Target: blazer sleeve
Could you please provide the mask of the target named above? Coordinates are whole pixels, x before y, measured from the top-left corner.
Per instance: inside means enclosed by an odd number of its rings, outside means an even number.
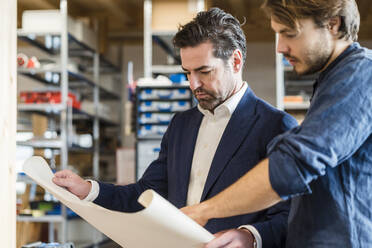
[[[135,212],[144,208],[137,201],[137,200],[141,193],[148,189],[152,189],[154,190],[165,198],[167,198],[168,191],[167,168],[168,140],[170,131],[173,125],[173,119],[162,139],[159,157],[151,163],[140,180],[136,183],[128,185],[122,186],[100,182],[99,183],[99,195],[93,202],[105,208],[118,211],[127,212]]]
[[[278,248],[285,247],[285,243],[287,231],[287,224],[288,216],[290,205],[290,200],[283,202],[281,202],[268,209],[266,213],[266,220],[261,222],[251,224],[257,229],[261,237],[262,241],[262,248]]]
[[[266,210],[266,215],[264,221],[251,224],[257,229],[260,234],[262,239],[262,248],[278,248],[285,247],[285,243],[287,232],[288,221],[288,217],[290,206],[290,200],[281,202],[271,207]],[[267,144],[276,136],[285,132],[297,126],[297,121],[291,116],[287,114],[283,113],[280,119],[271,124],[276,123],[276,128],[272,129],[273,131],[267,139]]]

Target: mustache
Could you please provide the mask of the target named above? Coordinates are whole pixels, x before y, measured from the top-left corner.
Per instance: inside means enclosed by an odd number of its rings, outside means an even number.
[[[288,60],[293,60],[298,61],[298,59],[296,57],[292,56],[289,54],[283,53],[283,56]]]
[[[201,88],[198,88],[194,90],[193,93],[195,95],[199,94],[203,94],[212,95],[209,91],[206,90]]]

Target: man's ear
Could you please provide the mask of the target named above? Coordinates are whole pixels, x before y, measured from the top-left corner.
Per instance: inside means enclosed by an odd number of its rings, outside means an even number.
[[[338,36],[338,34],[341,24],[341,17],[337,16],[335,17],[333,17],[329,19],[328,24],[328,28],[330,32],[333,36]]]
[[[242,69],[243,63],[243,58],[242,53],[240,49],[235,49],[233,52],[232,56],[233,62],[233,70],[236,74],[237,73]]]

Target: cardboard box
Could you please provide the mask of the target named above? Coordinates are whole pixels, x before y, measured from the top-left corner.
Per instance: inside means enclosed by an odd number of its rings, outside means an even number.
[[[59,10],[27,10],[22,13],[22,29],[26,31],[33,32],[60,32],[62,28],[62,18],[61,14]],[[74,29],[75,21],[69,16],[67,22],[68,29]]]
[[[17,238],[16,243],[16,247],[19,248],[26,244],[42,240],[42,241],[46,241],[46,237],[43,237],[43,226],[47,225],[47,223],[43,223],[25,222],[21,222],[17,221],[16,226],[16,236]]]
[[[68,31],[78,40],[83,42],[83,43],[87,45],[91,48],[95,50],[97,50],[97,36],[96,32],[95,32],[84,23],[80,21],[74,21],[74,25],[70,27],[69,27]]]
[[[22,30],[29,32],[49,32],[51,33],[56,32],[60,32],[62,29],[62,16],[59,10],[28,10],[23,12],[22,17]],[[75,20],[68,16],[67,20],[68,32],[72,35],[78,40],[89,46],[89,47],[93,49],[97,49],[97,34],[84,23],[80,21]]]
[[[136,181],[135,178],[136,171],[135,170],[135,150],[132,148],[120,148],[116,150],[116,168],[117,174],[116,176],[117,180],[117,184],[121,185],[125,185],[133,183]]]
[[[116,93],[120,93],[121,88],[120,85],[121,81],[118,78],[111,75],[107,75],[103,74],[104,75],[100,75],[100,86],[106,90],[110,92]]]
[[[120,120],[119,105],[115,102],[100,102],[98,106],[98,116],[101,118],[115,122],[119,122]],[[81,103],[81,110],[91,115],[95,115],[95,107],[94,102],[87,100],[86,100]]]
[[[185,24],[193,19],[199,11],[204,10],[197,4],[199,0],[152,0],[152,32],[170,32],[177,31],[180,24]]]

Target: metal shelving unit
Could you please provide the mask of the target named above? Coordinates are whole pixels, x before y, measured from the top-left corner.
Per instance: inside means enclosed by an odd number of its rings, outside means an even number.
[[[180,60],[179,56],[173,47],[172,41],[172,37],[176,34],[177,30],[171,31],[153,31],[151,27],[152,19],[152,0],[144,0],[144,77],[152,77],[153,74],[161,74],[180,73],[184,73],[180,65]],[[153,53],[152,55],[153,48],[152,50],[153,41],[158,45],[175,61],[176,65],[153,65],[152,63]],[[197,5],[200,9],[200,10],[204,9],[204,0],[197,0]]]
[[[150,84],[146,85],[137,85],[136,92],[136,102],[135,107],[136,119],[135,123],[136,127],[136,177],[139,179],[149,164],[157,157],[160,150],[160,143],[163,135],[174,113],[185,111],[193,106],[193,99],[191,91],[188,84],[182,84],[160,85]],[[155,75],[167,75],[175,73],[184,73],[178,52],[173,48],[172,39],[178,30],[168,31],[155,31],[151,29],[152,21],[152,0],[144,0],[144,77],[151,78]],[[173,63],[169,64],[153,65],[153,43],[162,48]],[[197,0],[198,6],[204,8],[204,0]],[[184,92],[188,97],[183,97],[179,94],[172,94],[180,91]],[[153,92],[145,97],[148,92]]]
[[[57,104],[48,103],[22,104],[18,104],[18,111],[30,113],[38,113],[53,118],[59,118],[59,133],[58,137],[51,139],[42,138],[37,138],[26,141],[19,141],[16,145],[27,146],[39,149],[48,149],[57,150],[60,155],[60,169],[66,169],[68,164],[68,152],[86,152],[93,153],[93,179],[100,179],[99,169],[100,153],[99,147],[100,135],[100,125],[104,125],[120,127],[121,123],[99,115],[98,105],[101,100],[107,100],[121,101],[121,90],[114,92],[108,90],[100,85],[100,72],[120,74],[120,69],[102,56],[97,51],[78,40],[68,32],[67,27],[67,0],[60,0],[60,11],[62,22],[61,30],[54,32],[30,32],[23,30],[18,30],[18,38],[52,56],[59,56],[60,60],[60,64],[43,69],[29,69],[19,68],[18,73],[37,81],[45,85],[61,92],[61,102]],[[67,238],[66,224],[67,218],[66,206],[61,205],[61,215],[46,215],[41,217],[23,216],[17,216],[17,221],[36,222],[45,222],[49,223],[49,229],[50,241],[54,241],[54,223],[61,225],[59,242],[65,243]],[[81,120],[88,120],[92,125],[93,148],[84,148],[72,143],[69,136],[72,123]],[[89,113],[79,109],[74,108],[70,106],[68,96],[68,91],[81,91],[87,99],[92,99],[95,107],[94,113]],[[88,72],[93,74],[92,76],[71,70],[68,65],[69,58],[80,56],[92,61]],[[47,37],[56,37],[60,39],[60,46],[51,48],[46,45],[45,41]],[[59,79],[57,83],[50,82],[44,78],[46,73],[58,74]],[[82,91],[87,88],[89,91]]]
[[[140,178],[147,167],[152,161],[156,159],[160,150],[160,142],[172,118],[175,113],[184,111],[190,108],[193,103],[192,94],[188,84],[172,85],[141,85],[136,87],[136,129],[136,176],[137,180]]]

